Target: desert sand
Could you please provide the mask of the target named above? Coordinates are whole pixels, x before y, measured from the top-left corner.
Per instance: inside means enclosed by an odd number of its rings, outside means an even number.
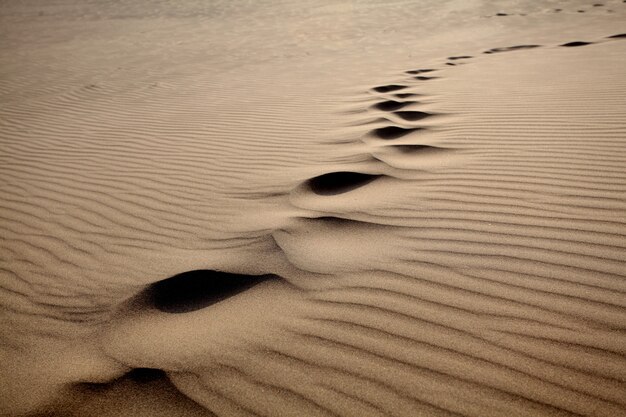
[[[184,416],[626,416],[626,3],[621,0],[417,1],[134,1],[26,0],[0,2],[0,415],[41,417]]]

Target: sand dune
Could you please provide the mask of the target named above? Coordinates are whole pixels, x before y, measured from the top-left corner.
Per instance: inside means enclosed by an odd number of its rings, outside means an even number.
[[[451,416],[626,416],[626,47],[623,2],[498,2],[498,9],[490,2],[328,2],[310,5],[289,1],[260,5],[253,2],[165,2],[154,0],[125,4],[32,1],[1,5],[0,146],[1,373],[0,414],[11,416]]]

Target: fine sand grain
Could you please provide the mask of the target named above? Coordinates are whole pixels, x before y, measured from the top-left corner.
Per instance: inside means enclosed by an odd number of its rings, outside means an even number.
[[[248,1],[142,0],[135,2],[26,0],[0,3],[0,415],[72,417],[153,416],[626,416],[626,3],[619,1],[481,1]]]

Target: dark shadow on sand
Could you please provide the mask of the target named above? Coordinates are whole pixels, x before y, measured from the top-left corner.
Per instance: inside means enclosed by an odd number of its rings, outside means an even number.
[[[160,311],[170,313],[185,313],[195,311],[212,305],[243,292],[259,283],[269,279],[278,279],[272,275],[247,275],[211,270],[193,270],[176,275],[172,277],[155,283],[148,287],[146,294],[152,305]]]
[[[374,92],[384,93],[391,92],[407,88],[407,86],[395,84],[389,84],[391,85],[378,86],[373,88]]]
[[[412,132],[417,131],[422,129],[420,128],[404,128],[396,126],[386,126],[388,127],[379,128],[372,131],[373,135],[378,138],[388,140],[395,139],[406,135]]]
[[[336,195],[351,191],[361,187],[381,177],[381,175],[368,174],[355,172],[342,171],[340,172],[334,172],[325,174],[309,179],[307,183],[312,192],[319,195]]]
[[[412,103],[410,102],[399,102],[391,100],[390,100],[378,103],[372,106],[375,108],[382,111],[393,111],[398,110]]]

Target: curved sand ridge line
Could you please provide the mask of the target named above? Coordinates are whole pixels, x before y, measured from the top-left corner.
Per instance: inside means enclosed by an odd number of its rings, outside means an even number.
[[[93,107],[93,123],[69,137],[65,128],[34,117],[28,121],[43,133],[36,142],[19,135],[27,126],[9,120],[2,177],[10,179],[3,191],[3,250],[16,260],[6,268],[17,297],[34,290],[24,276],[40,274],[59,294],[42,289],[37,301],[54,305],[57,318],[70,321],[107,324],[98,341],[107,356],[127,366],[162,368],[181,391],[217,415],[387,416],[392,415],[577,415],[610,416],[624,414],[626,373],[624,251],[626,194],[623,66],[615,65],[615,52],[625,47],[614,40],[604,43],[533,48],[519,46],[489,49],[490,57],[453,56],[454,68],[445,65],[413,69],[364,93],[366,100],[348,130],[355,142],[341,144],[354,151],[351,164],[337,163],[336,171],[315,159],[293,161],[298,145],[272,139],[271,114],[262,108],[248,115],[254,124],[227,147],[195,138],[192,127],[171,131],[172,141],[151,137],[147,126],[161,124],[160,117],[138,120],[136,127],[119,133],[109,127],[115,119],[134,120],[133,111],[112,109],[105,97]],[[87,298],[98,284],[85,279],[70,301],[61,301],[64,277],[93,274],[85,265],[98,265],[133,252],[155,250],[169,244],[173,251],[207,250],[196,237],[210,232],[224,235],[206,267],[228,270],[262,255],[275,258],[253,272],[278,274],[297,289],[276,280],[263,281],[226,302],[176,314],[142,296],[124,305],[110,319],[110,303],[140,291],[150,282],[109,284],[110,299]],[[272,171],[309,162],[324,171],[304,181],[289,194],[260,177],[253,184],[245,174],[263,166]],[[244,204],[268,217],[258,230],[228,220],[229,210]],[[56,110],[83,116],[74,95],[92,94],[92,90],[70,92]],[[140,91],[126,99],[161,110],[158,94],[146,104]],[[82,234],[103,237],[74,247],[66,237]],[[35,316],[42,312],[16,302],[8,307]],[[220,175],[220,181],[205,181],[206,163]],[[153,173],[169,162],[175,169],[156,179]],[[247,188],[258,188],[261,202],[245,196]],[[108,273],[125,275],[121,264],[112,263]],[[220,132],[220,120],[211,119],[208,131]],[[180,91],[181,100],[195,100],[193,91]],[[78,209],[69,217],[60,212],[67,205]],[[206,194],[227,196],[212,202]],[[170,107],[173,118],[186,116]],[[91,380],[79,371],[75,380]],[[108,377],[95,371],[93,379]]]

